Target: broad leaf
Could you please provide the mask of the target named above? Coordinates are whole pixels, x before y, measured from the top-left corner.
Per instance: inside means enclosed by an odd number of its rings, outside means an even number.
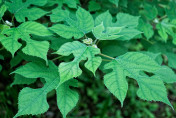
[[[92,0],[90,1],[89,2],[88,9],[90,12],[95,11],[97,11],[101,9],[101,8],[100,4]]]
[[[154,73],[159,76],[162,81],[166,83],[172,83],[176,82],[176,75],[172,69],[167,66],[161,66],[163,67],[156,72]]]
[[[173,43],[176,44],[176,35],[174,31],[174,27],[175,29],[176,27],[175,21],[171,21],[171,23],[168,19],[164,19],[161,23],[158,23],[156,27],[158,30],[159,35],[161,36],[161,40],[164,40],[162,41],[167,42],[168,38],[168,34],[169,35],[173,38]]]
[[[38,23],[29,21],[22,24],[19,27],[15,28],[14,28],[3,30],[2,34],[4,34],[5,35],[0,35],[1,38],[0,41],[5,48],[9,51],[11,52],[12,56],[14,56],[14,54],[21,46],[21,45],[18,41],[20,38],[26,42],[26,46],[21,50],[26,54],[39,57],[43,59],[47,62],[47,54],[49,47],[49,43],[46,41],[37,41],[33,40],[30,38],[30,34],[34,34],[40,36],[48,36],[52,35],[48,30],[47,28],[42,25]]]
[[[57,94],[57,104],[64,118],[66,118],[66,116],[68,113],[69,112],[75,107],[79,99],[79,95],[75,90],[71,90],[69,87],[71,86],[76,87],[76,83],[75,81],[77,80],[72,80],[68,81],[59,86],[56,90]]]
[[[122,13],[118,13],[116,16],[117,21],[115,22],[113,22],[111,14],[110,15],[109,11],[107,11],[103,13],[96,17],[95,21],[95,25],[97,26],[101,24],[103,22],[105,29],[108,27],[123,27],[120,32],[115,32],[119,34],[117,35],[121,35],[121,37],[116,39],[121,40],[129,40],[133,38],[137,35],[141,33],[141,32],[136,29],[137,25],[138,25],[138,21],[139,17],[137,16],[132,16],[128,14]]]
[[[12,84],[11,85],[11,86],[21,84],[31,84],[35,82],[36,80],[36,78],[27,78],[17,74],[15,74],[14,80]]]
[[[105,65],[105,69],[113,69],[113,71],[106,75],[105,74],[104,82],[107,88],[120,100],[122,106],[123,104],[124,99],[125,99],[128,87],[126,79],[127,76],[133,78],[137,81],[139,85],[138,96],[143,99],[151,101],[152,100],[157,101],[161,101],[171,106],[172,107],[167,97],[167,93],[166,92],[165,87],[162,81],[158,78],[153,77],[149,77],[145,75],[141,75],[141,71],[150,72],[154,73],[160,69],[160,66],[150,57],[149,56],[142,53],[136,52],[129,52],[125,54],[116,58],[109,63]]]
[[[95,27],[94,27],[93,31],[92,31],[94,35],[96,38],[96,39],[103,40],[111,40],[116,39],[122,36],[123,35],[119,35],[120,30],[121,32],[122,27],[107,27],[105,31],[105,29],[103,23],[101,23],[101,24]]]
[[[59,9],[62,9],[63,5],[66,5],[71,8],[77,8],[77,4],[79,4],[78,0],[51,0],[49,1],[48,1],[51,5],[58,4]]]
[[[17,21],[20,22],[25,22],[25,19],[27,16],[28,20],[36,20],[49,12],[47,12],[37,7],[28,8],[32,6],[32,5],[41,6],[42,6],[46,4],[47,0],[26,0],[24,3],[23,0],[10,0],[10,2],[6,2],[7,7],[8,5],[8,10],[13,14],[14,14]]]
[[[117,8],[118,6],[119,0],[109,0],[110,2],[116,5]]]
[[[150,39],[154,34],[153,28],[150,24],[145,22],[141,19],[140,21],[139,19],[139,23],[138,27],[141,32],[143,32],[144,36],[148,39]]]
[[[86,45],[81,43],[77,41],[72,42],[66,43],[65,44],[61,46],[61,48],[55,53],[61,55],[66,56],[70,55],[72,52],[74,56],[75,57],[73,61],[69,62],[62,62],[59,66],[60,80],[60,84],[61,84],[70,79],[77,76],[81,75],[82,72],[79,66],[80,61],[82,60],[86,60],[88,58],[87,62],[85,63],[85,67],[89,70],[95,74],[95,72],[100,65],[101,61],[102,61],[100,57],[95,56],[95,55],[100,53],[100,50],[97,48],[90,46],[86,46]]]
[[[176,11],[176,1],[172,0],[173,1],[170,1],[169,5],[166,9],[166,13],[167,13],[169,19],[171,20],[176,19],[176,15],[175,17]]]
[[[157,77],[159,76],[154,76],[150,77],[142,77],[137,80],[139,87],[138,92],[137,90],[137,95],[142,99],[149,101],[159,101],[163,102],[167,104],[173,108],[167,97],[167,94],[166,89],[163,82],[160,78]]]
[[[45,64],[38,62],[30,62],[13,72],[14,73],[18,74],[18,76],[22,79],[26,78],[25,79],[25,80],[15,80],[17,81],[13,84],[18,84],[31,83],[31,80],[33,78],[44,78],[46,82],[42,88],[36,89],[29,88],[27,87],[23,89],[22,90],[19,95],[19,110],[17,114],[14,116],[16,117],[27,114],[37,115],[45,112],[48,110],[49,106],[47,102],[47,93],[54,89],[56,89],[57,99],[58,106],[60,110],[63,115],[63,117],[66,117],[67,113],[71,111],[76,105],[78,101],[79,97],[78,93],[75,91],[70,89],[69,86],[78,87],[76,86],[77,82],[75,81],[69,81],[61,85],[59,85],[60,78],[59,77],[58,69],[54,64],[53,62],[49,62],[49,66],[48,68]],[[30,80],[26,80],[28,79],[30,79]]]
[[[3,16],[7,9],[6,5],[2,5],[0,8],[0,20],[1,20]],[[1,4],[1,3],[0,2],[0,4]]]
[[[19,110],[17,114],[14,116],[16,117],[27,114],[37,115],[45,112],[48,110],[49,106],[47,102],[47,93],[54,89],[58,86],[60,79],[59,80],[59,75],[57,67],[51,62],[49,62],[49,67],[46,67],[46,65],[42,63],[31,62],[21,67],[12,73],[15,73],[22,76],[23,76],[29,79],[32,78],[36,78],[40,77],[45,79],[46,83],[45,83],[44,87],[38,89],[34,89],[26,87],[27,88],[22,89],[22,90],[19,95]]]
[[[77,20],[74,20],[67,15],[69,13],[65,11],[61,11],[59,12],[63,12],[60,17],[61,18],[56,19],[54,15],[54,13],[51,17],[51,19],[54,19],[54,21],[62,21],[62,20],[66,21],[69,25],[61,24],[57,24],[51,27],[50,29],[59,35],[63,37],[68,39],[74,37],[76,39],[78,39],[82,37],[87,33],[88,33],[92,30],[94,26],[94,22],[92,17],[89,12],[80,7],[79,7],[77,11],[76,12],[76,16]],[[65,13],[67,14],[64,14]]]

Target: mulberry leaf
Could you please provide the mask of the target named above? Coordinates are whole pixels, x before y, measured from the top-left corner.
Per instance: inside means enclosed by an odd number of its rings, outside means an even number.
[[[51,27],[50,29],[59,35],[63,37],[68,39],[74,37],[76,39],[78,39],[84,36],[84,34],[91,32],[94,26],[94,21],[90,13],[82,8],[80,6],[76,12],[76,19],[78,20],[73,20],[73,18],[70,18],[68,14],[69,14],[68,12],[64,11],[62,11],[66,13],[67,14],[62,13],[63,18],[61,18],[61,15],[57,20],[54,14],[53,16],[52,14],[51,19],[54,19],[54,21],[62,21],[62,20],[66,21],[68,25],[62,24],[57,24]],[[61,11],[56,11],[59,12],[63,12]]]
[[[101,53],[99,52],[101,51],[97,48],[90,46],[86,46],[86,45],[81,43],[77,41],[72,42],[66,43],[60,47],[60,49],[55,53],[57,54],[65,56],[69,56],[72,52],[74,56],[75,57],[73,61],[69,62],[62,62],[59,66],[60,80],[60,84],[61,84],[70,79],[77,76],[81,75],[82,72],[79,66],[80,61],[88,59],[86,63],[85,62],[85,67],[89,70],[95,74],[95,72],[100,65],[101,61],[102,61],[101,57],[98,57],[94,55]]]
[[[171,106],[172,107],[167,97],[167,95],[165,87],[162,80],[156,76],[149,77],[144,75],[141,75],[141,72],[149,72],[154,73],[160,69],[161,68],[158,64],[158,63],[154,61],[151,57],[142,53],[136,52],[129,52],[125,54],[116,58],[109,63],[105,65],[105,69],[113,69],[113,71],[104,76],[104,82],[106,86],[110,91],[112,93],[120,100],[122,106],[123,104],[124,99],[125,99],[128,87],[126,79],[126,77],[134,78],[138,83],[139,87],[139,89],[137,93],[139,97],[145,100],[154,101],[161,101]]]
[[[13,14],[14,14],[17,21],[20,22],[25,22],[25,19],[27,16],[28,20],[36,20],[41,17],[45,15],[45,14],[49,12],[47,12],[37,7],[28,8],[31,7],[33,5],[38,6],[42,6],[46,4],[47,2],[47,0],[26,0],[24,3],[23,0],[10,0],[10,2],[6,2],[7,7],[8,5],[8,10]]]
[[[32,56],[36,56],[43,59],[47,62],[47,54],[49,47],[49,42],[45,41],[37,41],[33,40],[30,38],[30,34],[32,34],[40,36],[49,36],[53,34],[51,33],[50,33],[46,27],[40,24],[35,22],[30,21],[28,22],[23,23],[18,27],[16,28],[6,29],[2,31],[2,34],[4,34],[4,35],[0,35],[0,41],[5,48],[9,51],[11,52],[12,56],[14,56],[15,52],[22,46],[18,41],[18,39],[21,39],[26,42],[26,45],[22,50],[24,53]]]

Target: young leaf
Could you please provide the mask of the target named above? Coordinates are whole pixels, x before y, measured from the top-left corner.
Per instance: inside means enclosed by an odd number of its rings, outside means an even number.
[[[97,26],[101,24],[103,21],[103,24],[106,30],[107,27],[123,27],[120,32],[115,32],[117,33],[119,33],[117,34],[122,36],[117,40],[129,40],[136,36],[137,35],[141,33],[141,32],[136,29],[137,25],[138,25],[138,21],[139,17],[137,16],[132,16],[128,14],[122,13],[118,13],[116,16],[117,21],[116,22],[112,22],[112,17],[110,13],[108,12],[110,11],[107,11],[103,13],[96,17],[95,21],[95,25]],[[130,22],[129,20],[130,18]]]
[[[95,27],[94,27],[93,31],[92,31],[95,37],[100,40],[111,40],[116,39],[122,36],[123,35],[118,35],[121,30],[123,27],[107,27],[106,30],[106,32],[103,24],[102,22],[101,24]]]
[[[69,17],[68,18],[64,18],[66,17],[64,14],[63,19],[59,18],[59,21],[64,20],[70,25],[70,26],[63,24],[57,24],[51,27],[50,29],[59,35],[63,37],[68,39],[74,37],[76,39],[78,39],[84,36],[84,34],[88,33],[92,30],[94,26],[94,22],[92,17],[90,13],[82,8],[80,6],[76,12],[76,16],[77,20],[73,20],[73,19]],[[52,18],[53,19],[52,17],[56,17],[52,15],[51,19]]]
[[[153,73],[160,69],[160,66],[150,57],[149,56],[142,53],[136,52],[130,52],[118,57],[109,63],[105,65],[105,69],[112,69],[114,70],[110,73],[106,75],[105,74],[104,82],[107,88],[121,101],[121,105],[123,105],[123,102],[125,98],[127,90],[128,89],[127,86],[126,78],[127,76],[133,78],[137,81],[139,85],[138,96],[142,98],[143,99],[148,100],[161,101],[171,106],[172,107],[167,97],[164,84],[163,84],[162,80],[159,79],[152,76],[152,77],[145,76],[140,74],[141,71],[151,72]],[[149,92],[150,90],[151,92],[151,93]],[[156,88],[155,86],[156,84]]]
[[[72,42],[66,43],[65,44],[61,46],[61,48],[55,53],[61,55],[66,56],[70,55],[72,52],[74,56],[75,57],[73,61],[69,62],[62,62],[59,66],[60,80],[60,84],[61,84],[70,79],[77,76],[81,75],[82,72],[79,66],[79,64],[81,60],[86,60],[88,58],[87,62],[85,63],[85,67],[89,70],[95,74],[95,72],[100,65],[101,61],[102,61],[101,57],[94,56],[100,53],[100,50],[91,46],[86,46],[86,45],[81,43],[77,41]]]
[[[173,22],[168,21],[170,20],[169,19],[165,19],[160,23],[158,23],[156,27],[158,30],[158,32],[164,42],[167,42],[168,38],[168,34],[169,35],[173,38],[173,43],[176,44],[176,36],[174,31],[174,27],[175,29],[176,27],[173,20]]]
[[[26,2],[23,2],[23,0],[10,0],[10,2],[6,2],[7,7],[8,5],[8,10],[13,14],[14,14],[17,21],[20,22],[25,22],[25,17],[29,18],[27,19],[30,20],[36,20],[49,12],[47,12],[39,8],[35,7],[29,8],[31,5],[42,6],[46,4],[47,0],[26,0]]]
[[[147,38],[148,41],[154,34],[153,27],[148,23],[144,22],[141,18],[139,21],[139,25],[138,26],[139,30],[143,32],[144,36]]]

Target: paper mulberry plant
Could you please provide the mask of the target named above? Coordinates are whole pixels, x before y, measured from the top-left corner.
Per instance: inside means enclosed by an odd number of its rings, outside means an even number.
[[[24,115],[35,115],[42,114],[48,111],[49,107],[47,100],[47,94],[54,90],[57,98],[57,105],[63,117],[65,118],[70,111],[77,106],[80,97],[79,94],[79,81],[78,77],[82,75],[85,69],[96,78],[101,73],[101,77],[104,84],[109,91],[114,96],[119,100],[122,108],[128,91],[129,84],[129,80],[133,79],[138,84],[137,96],[143,100],[150,101],[162,102],[170,106],[171,109],[175,109],[170,101],[169,101],[165,84],[176,83],[176,76],[174,71],[176,68],[176,56],[175,52],[176,38],[175,32],[176,24],[176,2],[167,0],[167,7],[161,6],[162,2],[158,0],[154,3],[125,1],[119,0],[92,0],[88,1],[87,5],[82,5],[82,1],[76,0],[0,0],[0,44],[2,48],[0,50],[0,59],[5,61],[5,52],[10,53],[10,64],[13,70],[10,74],[15,80],[11,85],[28,84],[36,83],[39,78],[43,86],[39,88],[24,87],[19,93],[18,102],[18,111],[14,118]],[[143,10],[137,10],[139,5]],[[4,69],[0,64],[0,71]],[[138,6],[134,4],[135,2]]]

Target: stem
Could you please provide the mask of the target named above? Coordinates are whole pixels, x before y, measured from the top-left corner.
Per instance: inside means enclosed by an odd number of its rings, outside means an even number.
[[[161,20],[167,17],[167,15],[165,15],[161,17],[157,20]]]
[[[97,46],[100,41],[99,39],[96,44]]]
[[[87,36],[85,35],[84,36],[87,40]]]
[[[57,57],[51,60],[54,61],[63,57],[64,56],[61,56]]]
[[[106,61],[110,62],[112,60],[105,59],[101,59],[104,61]]]
[[[15,16],[13,14],[11,22],[13,26],[14,25],[15,26],[14,22],[14,18]]]
[[[112,60],[116,58],[114,58],[109,56],[101,53],[98,54],[100,55],[107,58],[112,59]]]
[[[3,47],[1,49],[0,47],[0,51],[6,48]]]
[[[93,44],[97,44],[96,43],[98,39],[95,39],[93,43]]]
[[[2,19],[3,24],[5,24],[5,22],[2,17],[1,21]]]

